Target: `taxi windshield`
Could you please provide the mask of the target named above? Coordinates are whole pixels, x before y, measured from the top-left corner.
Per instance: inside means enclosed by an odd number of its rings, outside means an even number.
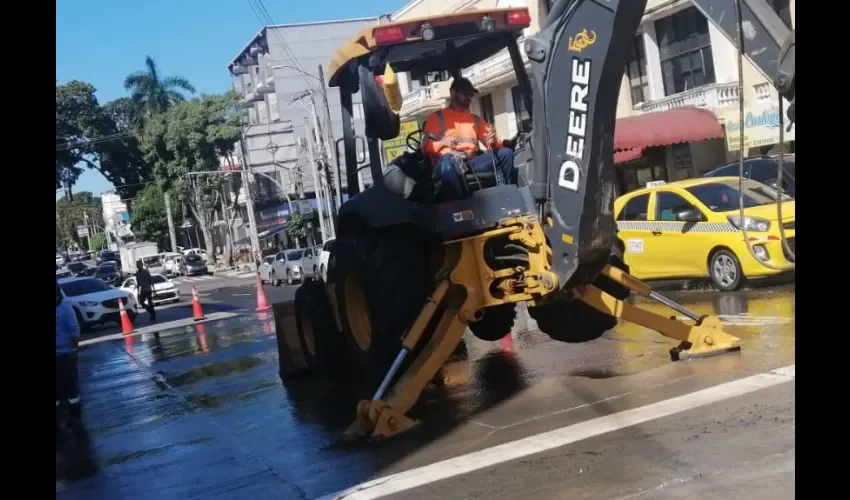
[[[702,184],[686,188],[695,197],[711,210],[715,212],[725,212],[739,209],[739,199],[738,180],[729,180]],[[743,207],[747,208],[775,203],[779,195],[777,191],[766,185],[750,180],[743,180]],[[785,194],[784,198],[788,200],[793,199]]]

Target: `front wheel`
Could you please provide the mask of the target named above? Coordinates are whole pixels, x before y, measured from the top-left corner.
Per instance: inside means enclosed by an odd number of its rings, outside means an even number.
[[[328,266],[328,280],[334,283],[340,321],[350,357],[363,376],[363,381],[373,392],[400,351],[402,335],[412,324],[435,286],[429,272],[429,245],[416,228],[399,227],[388,229],[373,228],[363,224],[358,230],[337,241]],[[402,373],[419,352],[410,354],[398,373]]]
[[[722,249],[714,253],[710,259],[709,268],[709,273],[712,281],[719,290],[725,292],[738,290],[742,286],[744,278],[740,262],[738,258],[730,250]]]
[[[286,279],[287,285],[292,286],[294,283],[294,281],[290,272],[288,270],[287,273]]]

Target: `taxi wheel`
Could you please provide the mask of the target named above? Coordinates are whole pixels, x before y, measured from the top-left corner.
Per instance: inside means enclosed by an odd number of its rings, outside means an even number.
[[[720,249],[713,254],[709,263],[709,274],[714,285],[721,291],[734,291],[739,289],[742,285],[744,281],[744,277],[739,259],[731,251],[724,249]]]

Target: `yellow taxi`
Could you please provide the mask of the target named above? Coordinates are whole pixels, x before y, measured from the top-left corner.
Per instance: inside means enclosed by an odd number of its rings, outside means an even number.
[[[749,179],[743,179],[743,195],[744,217],[741,221],[739,206],[739,177],[714,177],[690,179],[668,183],[661,182],[626,194],[615,200],[614,207],[619,239],[631,274],[642,280],[710,278],[720,291],[738,290],[747,279],[767,277],[793,270],[793,256],[787,253],[782,245],[777,207],[778,192],[771,187]],[[795,200],[786,195],[782,202],[782,226],[791,252],[795,252]],[[742,228],[746,230],[753,252],[749,251]]]

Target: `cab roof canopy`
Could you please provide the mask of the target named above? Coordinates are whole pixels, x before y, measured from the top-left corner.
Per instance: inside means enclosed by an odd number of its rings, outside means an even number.
[[[517,39],[530,24],[531,18],[527,8],[505,8],[497,9],[465,11],[457,14],[423,17],[391,23],[380,24],[364,29],[338,49],[331,62],[329,69],[331,87],[339,86],[341,77],[347,68],[359,66],[367,67],[376,75],[383,75],[385,64],[390,63],[395,72],[433,72],[465,68],[490,57],[504,48],[509,39]]]

